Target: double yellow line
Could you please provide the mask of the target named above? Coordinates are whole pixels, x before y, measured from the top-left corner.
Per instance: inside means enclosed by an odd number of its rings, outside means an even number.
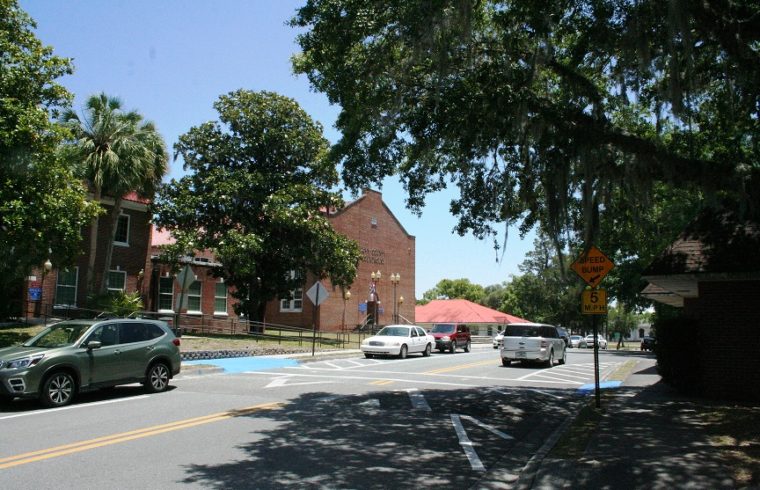
[[[452,366],[424,372],[421,374],[426,375],[437,374],[475,367],[487,365],[493,365],[495,361],[493,359],[485,361],[482,361],[474,363]]]
[[[253,406],[179,421],[96,438],[78,442],[21,454],[0,459],[0,469],[4,469],[58,457],[142,438],[158,435],[164,433],[247,415],[264,410],[273,410],[283,407],[283,402],[272,402]]]

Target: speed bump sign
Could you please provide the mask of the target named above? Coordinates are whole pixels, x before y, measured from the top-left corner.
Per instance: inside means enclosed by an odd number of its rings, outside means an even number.
[[[605,289],[587,289],[582,292],[581,310],[582,314],[589,315],[602,315],[607,314],[607,294]]]

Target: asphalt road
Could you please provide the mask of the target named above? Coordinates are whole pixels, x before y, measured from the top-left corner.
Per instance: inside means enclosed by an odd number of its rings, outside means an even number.
[[[170,392],[146,396],[138,384],[82,396],[72,407],[44,411],[35,401],[17,401],[0,410],[0,488],[117,488],[410,488],[414,487],[469,488],[480,483],[494,469],[516,478],[544,443],[590,394],[578,389],[594,383],[592,351],[570,350],[567,364],[549,369],[533,366],[502,367],[496,350],[481,345],[469,353],[439,354],[402,360],[351,358],[302,363],[279,359],[228,360],[225,374],[193,375],[191,370],[173,382]],[[635,353],[599,352],[602,379],[639,354]]]

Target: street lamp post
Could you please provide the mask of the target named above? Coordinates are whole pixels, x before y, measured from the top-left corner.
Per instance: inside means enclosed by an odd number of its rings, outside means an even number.
[[[372,282],[370,290],[370,302],[372,302],[372,313],[373,329],[377,326],[378,322],[379,304],[379,296],[377,293],[377,283],[381,278],[381,271],[380,270],[371,273],[371,280]]]
[[[39,299],[35,308],[35,317],[39,317],[42,307],[44,296],[44,283],[46,275],[52,270],[52,263],[49,258],[43,263],[42,277],[40,285],[40,292]]]
[[[343,296],[343,304],[342,325],[342,329],[345,341],[346,331],[346,309],[347,301],[351,299],[351,294],[350,290],[345,290]]]
[[[400,317],[400,309],[404,302],[404,298],[403,296],[399,296],[398,301],[398,306],[397,317]]]
[[[398,316],[397,303],[396,288],[400,280],[400,275],[397,273],[391,273],[390,280],[393,285],[393,295],[394,301],[393,308],[394,306],[393,313],[393,323],[396,324],[398,323]]]

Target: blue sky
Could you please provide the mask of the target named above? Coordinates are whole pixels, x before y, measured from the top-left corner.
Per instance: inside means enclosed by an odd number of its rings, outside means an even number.
[[[339,138],[333,126],[339,109],[329,104],[325,96],[311,91],[306,77],[293,75],[289,57],[299,49],[294,41],[298,31],[284,24],[304,0],[226,0],[222,1],[176,0],[149,1],[145,0],[21,0],[20,5],[38,24],[37,35],[45,44],[52,45],[58,55],[73,58],[76,73],[58,80],[76,95],[75,109],[79,110],[88,96],[102,92],[121,98],[127,110],[136,110],[155,123],[170,148],[191,127],[217,117],[212,105],[219,95],[238,89],[273,91],[295,99],[311,117],[323,124],[326,137],[333,142]],[[521,241],[516,230],[511,230],[503,260],[497,263],[492,241],[481,241],[471,236],[460,237],[451,232],[456,222],[449,212],[449,202],[456,193],[454,188],[430,196],[420,218],[405,209],[403,189],[396,179],[388,179],[380,190],[386,203],[410,234],[416,236],[416,294],[418,298],[442,279],[464,278],[484,286],[500,283],[519,273],[517,266],[532,247],[533,234]],[[169,178],[183,175],[181,162],[172,161]]]

